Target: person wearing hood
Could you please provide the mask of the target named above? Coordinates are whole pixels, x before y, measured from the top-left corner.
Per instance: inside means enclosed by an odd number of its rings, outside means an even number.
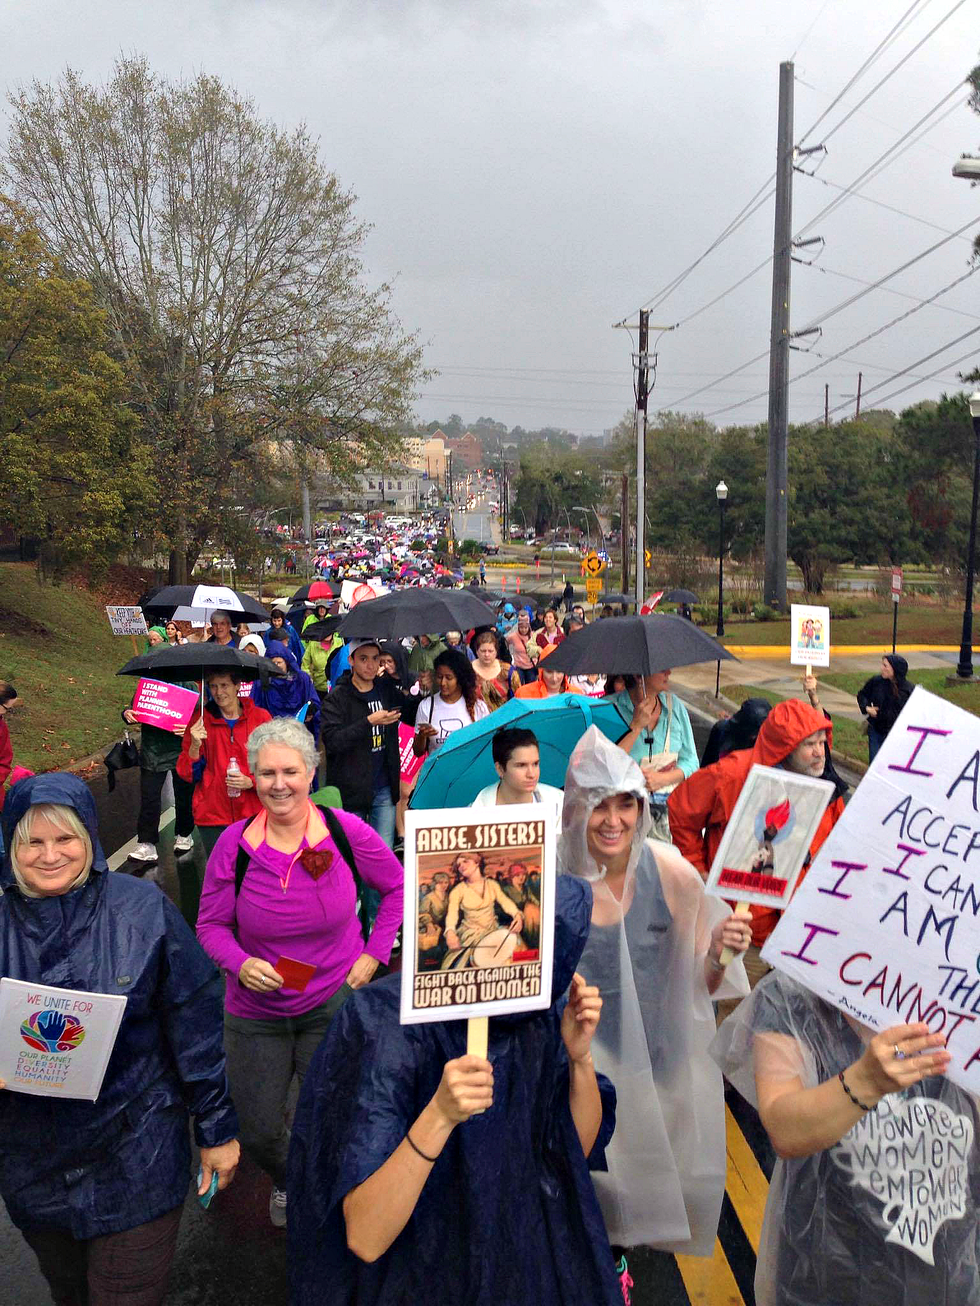
[[[504,603],[503,607],[497,619],[497,630],[500,635],[506,639],[509,634],[517,625],[517,614],[513,604],[509,601]]]
[[[617,1132],[606,1152],[607,1169],[593,1178],[613,1248],[647,1245],[667,1252],[712,1255],[725,1185],[726,1163],[723,1081],[707,1050],[715,1029],[711,997],[746,995],[748,986],[741,961],[722,964],[723,949],[744,953],[750,938],[749,926],[719,899],[706,897],[700,876],[672,845],[648,839],[652,821],[644,776],[632,759],[592,725],[575,746],[566,771],[558,859],[559,874],[590,881],[593,893],[592,923],[580,966],[604,995],[603,1019],[592,1049],[597,1068],[617,1086]]]
[[[515,626],[506,636],[506,642],[511,654],[511,664],[517,672],[523,685],[531,683],[537,678],[537,664],[541,650],[532,634],[530,616],[527,608],[520,608]]]
[[[309,674],[318,693],[322,699],[328,694],[331,686],[331,660],[336,652],[344,646],[343,638],[336,633],[322,640],[312,639],[307,640],[301,662],[302,670]]]
[[[623,1298],[588,1170],[601,1169],[614,1124],[615,1092],[594,1070],[589,1050],[599,1018],[600,996],[575,970],[588,934],[591,897],[588,884],[563,876],[557,884],[552,1004],[546,1011],[490,1018],[487,1059],[467,1054],[465,1020],[402,1025],[399,1018],[400,977],[380,980],[348,997],[312,1061],[301,1091],[291,1140],[289,1230],[293,1306],[403,1306],[428,1299],[440,1284],[452,1284],[452,1297],[473,1306],[622,1306]]]
[[[667,804],[673,843],[705,879],[750,769],[757,764],[830,780],[835,787],[810,846],[808,859],[796,884],[802,883],[809,865],[843,813],[847,787],[834,770],[830,755],[832,724],[826,713],[795,698],[775,704],[762,724],[754,748],[732,752],[713,765],[697,771],[671,794]],[[753,941],[746,958],[746,968],[753,986],[769,969],[758,954],[781,914],[774,908],[751,905]],[[809,683],[807,692],[816,693]]]
[[[697,770],[699,761],[687,706],[669,690],[670,668],[649,675],[624,677],[624,689],[611,697],[627,731],[617,743],[640,765],[646,781],[653,820],[653,836],[669,843],[671,836],[667,812],[668,797],[677,785]]]
[[[712,765],[731,752],[743,749],[751,749],[754,745],[760,728],[771,708],[769,701],[761,698],[748,698],[733,715],[719,720],[712,726],[701,760],[702,768]]]
[[[380,675],[381,648],[378,640],[356,639],[349,642],[351,668],[342,674],[321,706],[321,735],[325,758],[325,783],[339,788],[344,810],[355,813],[368,823],[389,847],[393,847],[395,832],[395,808],[400,796],[400,755],[397,724],[402,720],[412,722],[419,702],[387,675]]]
[[[553,652],[556,645],[551,645],[540,653],[537,665],[537,675],[535,680],[520,687],[513,696],[518,699],[534,699],[545,698],[563,693],[582,694],[581,690],[573,685],[567,675],[560,671],[549,671],[545,664],[547,659]]]
[[[914,687],[907,679],[909,667],[906,658],[893,653],[882,657],[880,674],[869,679],[857,694],[858,706],[868,722],[868,738],[869,764],[873,760],[909,698]]]
[[[206,1193],[215,1175],[222,1189],[232,1180],[239,1159],[238,1124],[226,1083],[220,1003],[215,970],[176,909],[154,883],[110,872],[99,839],[95,803],[89,788],[76,776],[55,772],[24,779],[10,792],[1,817],[7,853],[0,868],[0,976],[35,984],[125,995],[127,1001],[97,1101],[62,1099],[16,1091],[16,1083],[0,1084],[0,1192],[11,1218],[34,1251],[56,1303],[128,1301],[153,1306],[164,1302],[180,1217],[192,1174],[189,1121],[200,1151],[200,1194]]]
[[[311,610],[304,618],[301,629],[301,634],[308,626],[326,619],[329,615],[329,605],[325,602],[321,601],[317,601]]]
[[[418,637],[418,642],[409,654],[408,666],[410,671],[417,675],[424,670],[433,671],[436,657],[446,650],[446,645],[440,638],[438,634],[423,634]]]
[[[273,717],[289,716],[299,718],[299,714],[306,708],[302,721],[315,740],[319,740],[319,725],[321,705],[320,697],[309,674],[302,669],[288,646],[280,642],[277,648],[274,643],[268,656],[285,676],[269,678],[267,683],[253,682],[252,700],[257,706],[265,709]]]
[[[408,669],[408,653],[400,640],[385,640],[380,642],[380,672],[389,678],[402,692],[411,692],[417,678]]]
[[[266,650],[266,655],[269,656],[268,651],[277,632],[282,631],[286,633],[289,647],[297,661],[302,662],[304,655],[304,646],[299,634],[294,627],[287,619],[287,613],[285,607],[276,605],[272,610],[270,616],[270,626],[264,634],[264,639]]]

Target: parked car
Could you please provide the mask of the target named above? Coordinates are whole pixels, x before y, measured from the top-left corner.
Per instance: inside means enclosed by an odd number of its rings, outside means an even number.
[[[480,547],[482,552],[488,555],[495,555],[499,554],[499,545],[489,541],[484,541]]]

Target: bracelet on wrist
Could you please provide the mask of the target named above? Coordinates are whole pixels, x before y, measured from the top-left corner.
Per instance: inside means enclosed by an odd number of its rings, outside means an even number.
[[[851,1090],[846,1081],[843,1069],[838,1074],[839,1081],[845,1093],[852,1103],[865,1112],[871,1111],[874,1107],[866,1104],[859,1100]]]
[[[434,1164],[438,1158],[429,1156],[422,1151],[415,1143],[409,1131],[405,1137],[410,1146],[418,1156],[430,1164]]]

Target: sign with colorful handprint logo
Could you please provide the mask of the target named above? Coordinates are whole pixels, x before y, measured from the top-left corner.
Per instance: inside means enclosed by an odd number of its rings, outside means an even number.
[[[20,1026],[21,1038],[31,1047],[40,1051],[51,1053],[64,1053],[73,1051],[83,1042],[85,1035],[85,1027],[78,1018],[60,1011],[45,1010],[33,1012]]]

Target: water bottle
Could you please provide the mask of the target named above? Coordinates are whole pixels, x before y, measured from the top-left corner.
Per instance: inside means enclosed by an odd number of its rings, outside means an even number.
[[[236,758],[232,756],[229,762],[226,772],[227,795],[231,799],[238,799],[242,791],[235,787],[227,783],[230,779],[240,777],[242,772]]]

